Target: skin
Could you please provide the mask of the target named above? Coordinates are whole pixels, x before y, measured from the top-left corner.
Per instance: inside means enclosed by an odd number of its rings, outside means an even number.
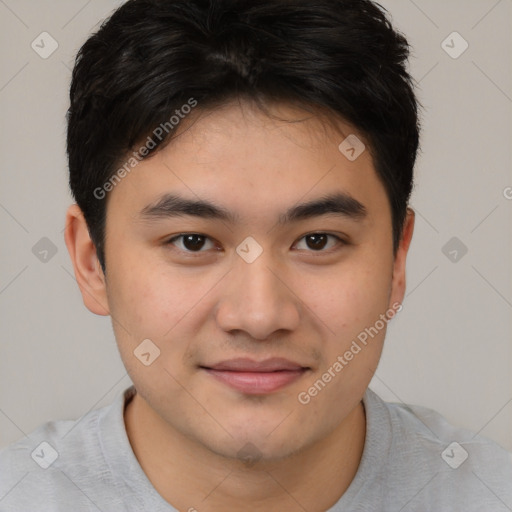
[[[307,390],[343,355],[361,332],[404,297],[406,257],[414,226],[414,213],[409,208],[398,252],[393,256],[391,214],[386,192],[376,173],[368,149],[351,163],[337,148],[341,141],[356,130],[341,122],[337,131],[320,118],[283,104],[272,106],[272,111],[293,123],[272,119],[248,103],[229,103],[218,109],[198,115],[192,124],[184,121],[177,138],[151,158],[143,161],[113,189],[108,198],[105,253],[106,273],[101,270],[80,209],[74,204],[67,213],[66,240],[85,305],[96,314],[111,315],[120,354],[138,393],[125,409],[125,422],[130,442],[143,470],[161,496],[179,510],[217,511],[242,509],[253,511],[323,511],[335,504],[353,480],[363,452],[366,422],[362,398],[379,361],[385,334],[385,327],[306,405],[299,403],[298,394]],[[298,379],[280,390],[253,396],[231,388],[199,367],[237,357],[248,357],[257,361],[280,356],[308,368]],[[140,213],[166,193],[210,201],[236,214],[235,222],[183,215],[164,218],[146,218]],[[326,214],[280,225],[278,221],[286,209],[336,191],[348,194],[364,205],[367,215],[359,220],[342,215]],[[182,238],[168,244],[169,239],[183,233],[199,233],[210,237],[199,253],[187,253]],[[145,338],[160,348],[160,357],[146,367],[132,353]],[[235,252],[238,245],[250,235],[264,250],[254,262],[248,263]],[[314,251],[305,234],[327,233],[341,237],[346,244],[328,236],[325,248]],[[246,461],[240,451],[245,446],[257,460]]]

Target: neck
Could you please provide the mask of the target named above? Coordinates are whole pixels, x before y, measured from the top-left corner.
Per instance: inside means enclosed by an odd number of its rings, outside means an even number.
[[[160,495],[178,510],[209,512],[240,509],[243,503],[243,509],[251,512],[288,511],[324,511],[334,505],[348,488],[357,471],[364,447],[366,424],[364,409],[361,401],[337,428],[327,436],[305,449],[284,459],[268,461],[261,460],[251,464],[223,457],[173,429],[161,419],[140,395],[136,394],[125,410],[125,423],[128,436],[135,455],[147,477]]]

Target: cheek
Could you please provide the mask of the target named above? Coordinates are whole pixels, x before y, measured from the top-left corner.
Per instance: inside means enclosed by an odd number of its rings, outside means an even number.
[[[333,426],[341,419],[341,411],[351,410],[363,394],[376,370],[381,355],[387,324],[382,318],[388,310],[388,300],[391,283],[391,272],[380,263],[376,262],[372,267],[366,263],[350,266],[350,271],[337,273],[336,278],[326,281],[324,288],[319,290],[312,299],[315,305],[315,313],[330,328],[323,340],[322,355],[322,364],[301,389],[303,399],[308,401],[309,411],[321,415],[327,404],[336,404],[339,415],[330,415],[327,421]]]
[[[160,317],[159,312],[162,302],[160,284],[156,282],[148,269],[141,265],[127,265],[123,264],[117,266],[115,270],[110,273],[108,286],[109,302],[113,319],[117,319],[125,326],[126,330],[138,337],[142,336],[149,337],[158,333],[158,329],[151,329],[152,332],[145,332],[151,326],[156,327],[153,322],[155,318]]]
[[[163,262],[146,262],[126,259],[110,273],[108,290],[111,313],[118,346],[126,365],[133,363],[133,352],[143,340],[149,339],[161,350],[157,363],[180,374],[191,340],[198,338],[200,330],[207,322],[212,310],[216,284],[222,279],[223,272],[212,272],[200,275],[196,272],[179,271]]]
[[[305,301],[335,336],[339,339],[345,340],[349,337],[357,335],[359,331],[372,324],[387,310],[388,300],[391,287],[392,274],[389,266],[383,265],[382,261],[365,261],[362,257],[357,264],[341,266],[327,276],[315,280],[315,285],[304,283],[302,295],[309,298]]]
[[[110,273],[109,290],[109,302],[111,309],[112,323],[119,352],[128,373],[142,395],[151,398],[151,403],[158,404],[158,390],[164,389],[179,401],[182,389],[178,383],[181,379],[180,365],[189,337],[182,332],[187,318],[186,314],[198,300],[193,293],[181,294],[182,288],[177,277],[167,275],[155,266],[139,264],[126,260]]]
[[[172,272],[167,268],[153,263],[124,259],[111,273],[109,280],[109,303],[113,316],[124,322],[128,330],[135,333],[139,336],[160,338],[175,326],[187,311],[191,309],[198,298],[196,297],[201,291],[201,286],[197,282],[195,287],[177,272]]]

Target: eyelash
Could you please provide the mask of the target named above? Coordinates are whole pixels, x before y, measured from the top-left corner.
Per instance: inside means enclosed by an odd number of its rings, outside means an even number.
[[[336,245],[326,250],[321,249],[317,251],[310,249],[305,251],[314,254],[329,254],[343,246],[348,245],[348,242],[335,234],[324,232],[311,232],[302,236],[294,245],[296,245],[300,241],[311,235],[324,235],[336,239]],[[173,246],[174,242],[186,236],[195,235],[203,237],[212,243],[212,239],[206,235],[199,233],[191,233],[183,233],[176,235],[169,239],[163,244],[166,246]],[[203,253],[207,252],[207,250],[192,251],[185,249],[176,248],[176,250],[184,253],[193,257],[199,256]]]

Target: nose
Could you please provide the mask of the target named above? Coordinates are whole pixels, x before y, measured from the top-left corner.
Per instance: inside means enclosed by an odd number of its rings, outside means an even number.
[[[227,282],[224,282],[223,291],[216,310],[216,319],[218,324],[224,331],[232,333],[242,331],[253,339],[262,341],[268,339],[274,333],[281,330],[292,331],[296,329],[300,320],[300,301],[291,288],[292,283],[288,283],[286,274],[267,257],[265,250],[262,255],[251,264],[236,256],[233,268],[229,275]]]

